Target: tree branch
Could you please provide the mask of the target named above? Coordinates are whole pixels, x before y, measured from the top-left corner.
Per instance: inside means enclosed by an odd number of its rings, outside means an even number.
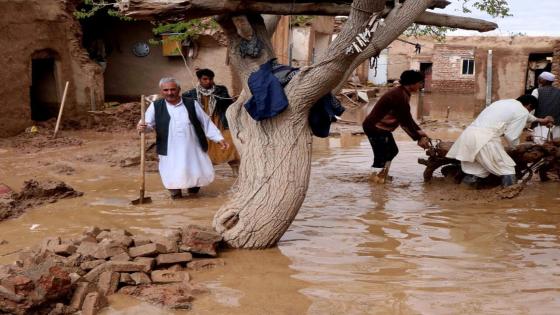
[[[159,0],[119,0],[121,11],[127,16],[142,20],[182,20],[222,14],[246,14],[257,13],[281,15],[349,15],[351,9],[349,4],[317,1],[313,3],[284,3],[261,1],[217,0],[171,0],[163,2]],[[429,12],[424,12],[416,18],[416,23],[425,25],[442,26],[486,32],[498,28],[495,23],[473,18],[454,16]],[[447,6],[449,2],[445,0],[433,0],[430,7],[440,8]]]
[[[268,32],[270,36],[272,36],[276,30],[281,19],[281,16],[277,15],[263,15],[263,17],[267,31]]]
[[[430,12],[425,12],[416,19],[415,23],[425,25],[436,26],[440,26],[463,29],[468,30],[473,30],[481,32],[486,32],[491,31],[497,28],[499,26],[495,23],[491,22],[480,19],[456,16],[449,15],[445,14],[441,14]]]

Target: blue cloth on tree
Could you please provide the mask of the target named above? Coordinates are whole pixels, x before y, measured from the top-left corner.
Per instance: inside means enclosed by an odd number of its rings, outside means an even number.
[[[275,58],[268,62],[260,66],[259,70],[251,74],[248,81],[253,97],[244,105],[250,116],[255,120],[259,121],[276,116],[286,109],[288,105],[288,101],[283,89],[300,69],[276,63]],[[309,123],[312,131],[315,136],[324,138],[329,136],[331,122],[337,121],[335,116],[339,116],[344,112],[344,108],[332,93],[328,93],[316,102],[310,110],[309,117]]]
[[[274,117],[282,112],[287,108],[289,103],[282,86],[279,81],[272,72],[274,60],[273,59],[260,66],[258,70],[250,75],[248,82],[249,87],[253,95],[244,106],[252,118],[258,121]]]

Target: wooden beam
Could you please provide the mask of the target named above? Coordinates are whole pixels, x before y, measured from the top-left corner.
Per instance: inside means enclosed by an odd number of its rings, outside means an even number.
[[[343,3],[336,3],[319,0],[312,2],[304,2],[280,3],[273,1],[214,0],[118,0],[121,10],[125,15],[141,20],[152,20],[165,21],[190,19],[222,14],[250,14],[254,13],[284,15],[324,15],[329,16],[348,15],[350,11],[350,5]],[[498,28],[495,23],[473,18],[453,16],[426,11],[416,19],[416,23],[424,25],[441,26],[485,32]],[[434,7],[445,7],[449,2],[445,0],[434,0]]]

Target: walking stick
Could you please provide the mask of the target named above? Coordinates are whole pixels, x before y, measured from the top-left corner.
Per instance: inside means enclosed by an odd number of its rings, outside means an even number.
[[[140,185],[140,198],[132,201],[133,205],[150,203],[152,202],[151,198],[144,195],[145,193],[145,133],[143,130],[140,135],[141,142],[140,163],[141,180]],[[141,97],[141,124],[145,124],[145,98],[143,94]]]
[[[55,127],[53,138],[56,138],[57,136],[58,131],[61,119],[64,106],[66,99],[68,89],[69,85],[69,81],[66,81],[66,82],[61,103],[57,120]]]

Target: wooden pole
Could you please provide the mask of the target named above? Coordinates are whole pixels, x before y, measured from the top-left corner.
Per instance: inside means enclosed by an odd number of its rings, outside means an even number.
[[[486,82],[487,80],[486,89],[486,107],[490,105],[492,102],[492,92],[493,74],[492,70],[493,64],[492,66],[493,60],[493,52],[492,50],[488,50],[487,63],[487,69]]]
[[[141,143],[140,164],[141,177],[140,196],[139,203],[142,204],[144,203],[145,185],[145,133],[143,130],[140,135],[141,139]],[[143,94],[141,97],[141,123],[144,124],[145,122],[145,97]]]
[[[66,81],[61,103],[57,120],[55,127],[53,138],[56,138],[57,136],[58,131],[62,115],[64,106],[66,99],[68,89],[69,85],[69,81]]]

